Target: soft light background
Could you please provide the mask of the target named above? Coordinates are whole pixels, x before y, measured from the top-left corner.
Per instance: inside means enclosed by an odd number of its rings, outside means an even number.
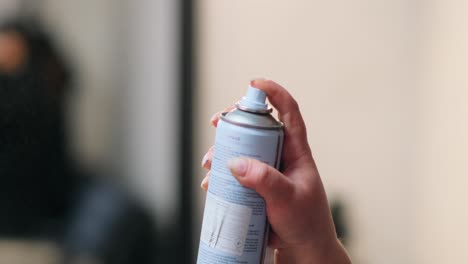
[[[345,203],[351,235],[348,248],[355,263],[460,263],[467,257],[468,241],[466,196],[468,140],[468,78],[466,72],[468,66],[467,3],[463,1],[388,1],[378,0],[334,1],[255,1],[203,0],[199,4],[198,66],[199,76],[197,148],[201,154],[213,143],[214,131],[206,125],[211,114],[229,105],[242,96],[251,78],[266,77],[277,81],[289,89],[298,100],[308,127],[309,139],[330,199],[340,199]],[[203,199],[200,193],[200,205],[197,211],[201,212]],[[197,153],[197,161],[203,156]]]
[[[174,1],[159,1],[143,0],[135,2],[105,0],[93,1],[89,0],[78,1],[44,0],[38,7],[48,27],[57,32],[60,42],[70,53],[79,70],[78,91],[75,95],[71,109],[71,124],[76,141],[73,143],[75,151],[86,166],[111,168],[115,173],[112,177],[128,177],[121,180],[148,206],[152,208],[163,228],[172,221],[175,215],[178,196],[176,192],[178,171],[177,160],[177,125],[178,107],[171,107],[177,98],[178,72],[178,3]]]
[[[299,0],[200,0],[195,2],[195,48],[197,80],[194,96],[193,183],[195,207],[192,222],[194,236],[192,255],[196,256],[204,199],[199,183],[205,173],[198,165],[207,148],[213,143],[214,131],[207,123],[213,113],[232,104],[243,95],[251,78],[266,77],[285,85],[298,100],[308,127],[309,139],[330,199],[344,201],[350,232],[348,247],[354,263],[407,264],[465,263],[468,258],[468,216],[466,187],[468,183],[468,30],[468,2],[460,0],[341,0],[321,1]],[[37,7],[45,23],[58,35],[58,39],[80,70],[79,91],[71,108],[75,151],[86,166],[112,168],[116,177],[152,209],[161,230],[166,229],[177,214],[175,207],[180,196],[178,192],[178,134],[177,119],[178,55],[179,1],[168,0],[110,1],[78,1],[44,0]],[[34,263],[52,263],[58,253],[52,245],[32,242],[28,244],[7,241],[0,243],[1,263],[29,263],[33,255]],[[0,17],[15,11],[21,1],[0,0]]]
[[[16,15],[37,15],[59,47],[72,62],[77,77],[76,90],[70,97],[69,112],[73,152],[83,167],[103,173],[108,180],[122,186],[143,206],[150,209],[150,213],[155,219],[160,238],[173,233],[174,229],[180,230],[181,226],[175,226],[178,221],[180,200],[179,187],[179,140],[178,122],[179,108],[177,104],[179,87],[179,38],[180,31],[179,2],[171,0],[141,0],[137,1],[115,0],[86,0],[82,1],[42,0],[0,0],[0,19]],[[60,255],[54,243],[4,239],[0,238],[0,263],[58,263]],[[181,239],[171,236],[168,240],[158,242],[168,251]],[[155,247],[165,256],[171,254]]]

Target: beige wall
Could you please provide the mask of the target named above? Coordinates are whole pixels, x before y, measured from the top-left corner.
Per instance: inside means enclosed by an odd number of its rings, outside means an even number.
[[[450,241],[461,243],[454,246],[460,248],[468,245],[465,238],[456,238],[459,227],[454,224],[466,222],[466,212],[460,203],[463,185],[457,185],[457,178],[466,175],[466,120],[467,80],[465,76],[467,43],[465,38],[459,39],[466,22],[454,1],[385,1],[381,0],[333,1],[257,1],[203,0],[199,4],[198,39],[199,84],[196,147],[196,161],[200,160],[206,150],[213,142],[214,130],[207,125],[211,114],[231,104],[243,95],[250,79],[256,77],[266,77],[281,82],[298,100],[308,127],[310,141],[329,195],[332,199],[339,197],[346,203],[351,231],[350,251],[355,263],[453,263],[460,255],[450,255]],[[200,191],[198,212],[200,220],[204,199]],[[198,184],[205,171],[200,169],[194,184]],[[461,222],[453,218],[452,214],[457,215]],[[450,69],[454,66],[458,69],[454,72]]]
[[[58,41],[65,53],[71,60],[77,83],[75,92],[72,96],[70,131],[74,139],[72,143],[74,150],[84,164],[91,166],[102,166],[102,163],[106,162],[110,152],[114,134],[111,129],[115,126],[113,113],[117,97],[115,74],[118,59],[115,41],[118,30],[115,25],[118,13],[117,6],[112,5],[113,0],[102,0],[96,1],[92,0],[76,1],[50,0],[43,0],[39,6],[38,11],[46,27]]]
[[[452,0],[435,0],[427,9],[425,18],[424,44],[421,49],[424,53],[424,63],[422,67],[421,89],[419,93],[423,103],[419,116],[421,120],[421,131],[419,141],[420,147],[416,161],[418,165],[418,216],[417,233],[415,247],[418,258],[418,263],[464,263],[468,258],[468,229],[466,225],[468,221],[468,212],[467,208],[468,194],[466,190],[468,183],[468,79],[467,71],[468,67],[468,33],[466,29],[467,23],[468,2]]]
[[[17,0],[0,0],[0,19],[10,16],[11,14],[16,12],[19,4]]]

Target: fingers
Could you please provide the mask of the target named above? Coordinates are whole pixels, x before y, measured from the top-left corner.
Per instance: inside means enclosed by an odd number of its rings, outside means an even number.
[[[284,123],[285,131],[285,141],[284,150],[287,155],[284,155],[285,159],[296,160],[305,154],[310,155],[310,150],[307,141],[307,136],[305,124],[296,101],[288,91],[278,84],[270,80],[259,79],[251,81],[251,86],[265,91],[271,104],[278,110],[278,118]]]
[[[208,172],[204,178],[201,183],[201,188],[205,190],[206,192],[208,188],[208,186],[210,176],[210,172]]]
[[[282,241],[274,231],[275,230],[270,229],[270,231],[268,239],[268,246],[272,248],[280,248],[282,245]]]
[[[228,161],[228,167],[241,185],[254,190],[262,196],[268,205],[280,206],[283,205],[289,201],[293,193],[293,184],[291,180],[272,167],[264,163],[254,159],[242,158],[236,158]]]
[[[214,151],[213,145],[207,152],[204,156],[201,163],[201,167],[205,169],[209,170],[211,169],[211,165],[213,154],[213,149]]]
[[[212,146],[207,152],[204,156],[201,163],[201,167],[205,169],[210,170],[211,168],[211,163],[213,155],[213,151],[214,147]],[[207,191],[208,187],[208,183],[210,175],[210,171],[208,171],[208,172],[204,178],[201,183],[201,188]]]
[[[204,157],[203,158],[201,163],[201,167],[205,169],[210,170],[211,168],[211,160],[213,160],[213,146],[211,146],[210,150],[209,148]],[[205,177],[202,181],[200,185],[201,188],[206,191],[208,190],[208,182],[210,178],[210,173],[208,170],[208,172]]]
[[[275,82],[270,80],[262,79],[251,80],[250,86],[263,90],[267,95],[269,100],[272,104],[278,111],[281,114],[286,114],[290,112],[296,115],[301,113],[297,113],[299,111],[297,102],[287,90]]]

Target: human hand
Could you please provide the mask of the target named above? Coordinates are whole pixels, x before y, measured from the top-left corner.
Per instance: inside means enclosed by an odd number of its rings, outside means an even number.
[[[267,216],[271,227],[269,246],[275,249],[275,263],[350,263],[349,258],[337,238],[325,191],[316,166],[307,140],[306,127],[300,112],[298,104],[288,91],[273,81],[265,80],[256,80],[251,82],[251,86],[265,91],[271,103],[278,111],[278,117],[284,124],[284,130],[285,134],[281,165],[282,173],[270,166],[254,159],[244,158],[238,158],[228,161],[228,167],[241,185],[253,189],[265,199]],[[210,170],[213,151],[211,147],[201,162],[204,168]],[[209,171],[202,183],[202,188],[207,189],[209,178]],[[212,118],[211,122],[216,128],[219,118],[219,113]]]

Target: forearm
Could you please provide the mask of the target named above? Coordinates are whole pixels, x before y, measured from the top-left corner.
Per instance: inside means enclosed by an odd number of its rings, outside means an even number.
[[[279,249],[275,250],[275,264],[320,264],[324,263],[331,264],[351,264],[351,261],[346,251],[338,240],[336,242],[319,250],[317,247],[305,246],[297,247],[290,249]]]

